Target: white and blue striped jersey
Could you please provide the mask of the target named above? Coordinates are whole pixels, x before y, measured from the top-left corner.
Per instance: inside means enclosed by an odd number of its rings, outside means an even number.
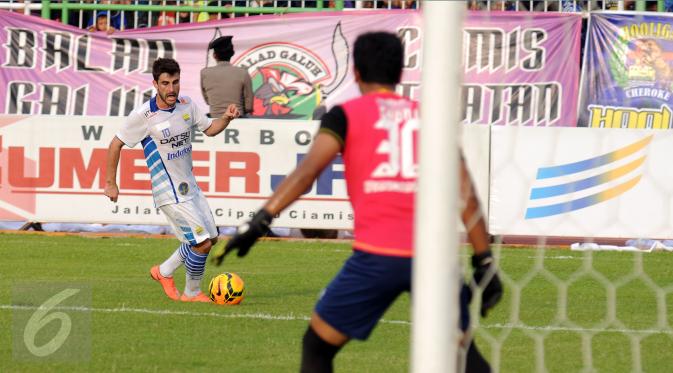
[[[189,97],[179,97],[174,107],[169,110],[158,109],[155,96],[133,111],[129,115],[116,136],[126,145],[132,148],[140,142],[142,144],[147,165],[150,171],[153,197],[156,207],[191,200],[200,190],[197,185],[192,170],[192,130],[197,129],[204,132],[213,121],[200,111]]]

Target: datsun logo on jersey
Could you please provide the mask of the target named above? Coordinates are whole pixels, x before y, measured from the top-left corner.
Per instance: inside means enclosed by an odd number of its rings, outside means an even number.
[[[642,166],[645,161],[647,148],[654,136],[650,135],[638,141],[613,151],[594,157],[566,164],[538,168],[535,185],[531,190],[528,206],[525,215],[525,219],[537,219],[567,213],[595,205],[617,197],[628,191],[637,185],[642,176]]]

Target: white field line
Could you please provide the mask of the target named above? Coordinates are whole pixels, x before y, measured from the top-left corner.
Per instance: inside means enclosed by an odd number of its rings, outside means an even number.
[[[275,315],[260,313],[235,313],[229,314],[213,312],[197,312],[164,310],[133,308],[122,307],[118,308],[65,307],[55,307],[51,310],[105,313],[132,313],[156,315],[224,318],[241,319],[273,320],[288,321],[307,321],[311,318],[307,316],[288,314],[290,315]],[[489,329],[511,329],[552,332],[604,333],[637,334],[658,334],[673,335],[673,331],[669,330],[644,329],[640,330],[628,329],[608,329],[586,328],[578,328],[547,326],[531,326],[506,323],[508,324],[482,324],[478,328]],[[0,310],[36,310],[40,308],[35,306],[9,305],[0,305]],[[402,320],[389,320],[383,319],[379,322],[386,324],[411,325],[410,321]]]

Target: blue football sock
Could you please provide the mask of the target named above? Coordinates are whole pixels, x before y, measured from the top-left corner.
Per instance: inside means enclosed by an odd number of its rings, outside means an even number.
[[[188,254],[185,261],[186,275],[186,281],[184,293],[188,296],[195,296],[200,290],[200,283],[205,270],[205,266],[208,255],[195,252],[193,249],[188,250]]]

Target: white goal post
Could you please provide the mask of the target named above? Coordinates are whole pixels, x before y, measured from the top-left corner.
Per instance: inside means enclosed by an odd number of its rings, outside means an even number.
[[[460,97],[459,85],[462,74],[460,67],[461,60],[459,52],[453,55],[446,52],[448,46],[455,51],[462,51],[462,27],[465,3],[461,1],[428,1],[423,4],[423,68],[418,191],[416,205],[412,298],[411,371],[415,373],[452,372],[457,369],[459,308],[458,304],[459,272],[457,219],[458,201],[458,158]]]

